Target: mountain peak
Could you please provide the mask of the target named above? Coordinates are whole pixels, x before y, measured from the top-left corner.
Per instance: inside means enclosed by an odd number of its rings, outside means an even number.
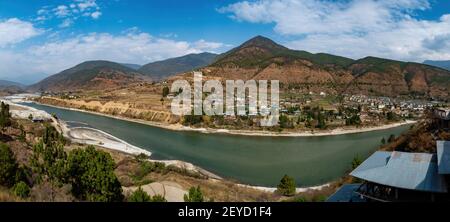
[[[267,49],[271,51],[278,50],[286,50],[287,48],[283,46],[278,44],[272,40],[266,37],[259,35],[258,35],[247,41],[242,44],[239,48],[256,47]]]

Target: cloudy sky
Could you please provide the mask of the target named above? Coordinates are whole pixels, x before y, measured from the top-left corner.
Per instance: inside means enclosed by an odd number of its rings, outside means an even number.
[[[97,59],[110,60],[118,62],[144,64],[149,62],[182,55],[207,51],[221,53],[256,35],[264,35],[290,48],[318,52],[325,52],[357,59],[367,56],[375,56],[408,61],[421,62],[426,59],[441,60],[450,60],[450,1],[446,0],[250,0],[203,0],[187,1],[165,0],[43,0],[39,1],[19,0],[0,0],[0,79],[19,81],[23,83],[33,83],[48,75],[56,73],[84,61]]]

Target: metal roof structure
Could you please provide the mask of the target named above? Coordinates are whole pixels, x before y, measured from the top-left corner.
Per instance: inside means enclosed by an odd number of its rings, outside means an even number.
[[[347,184],[345,185],[344,185],[326,200],[326,202],[365,202],[367,201],[355,192],[361,185],[362,184]]]
[[[437,150],[438,166],[438,170],[439,174],[450,174],[450,141],[437,141]]]
[[[352,172],[349,174],[355,177],[371,182],[388,186],[405,189],[430,192],[443,193],[448,192],[446,182],[443,175],[438,174],[438,169],[437,158],[435,154],[420,153],[388,152],[378,151],[371,156]]]

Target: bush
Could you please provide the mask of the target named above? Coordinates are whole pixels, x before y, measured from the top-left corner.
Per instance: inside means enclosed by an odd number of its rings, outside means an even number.
[[[390,143],[394,142],[396,138],[395,135],[391,134],[388,139],[388,143]]]
[[[200,115],[194,115],[194,114],[192,111],[191,115],[185,115],[183,118],[183,125],[187,126],[199,124],[203,122],[203,117]]]
[[[122,201],[123,199],[121,184],[114,173],[115,164],[110,154],[105,152],[96,150],[93,146],[89,146],[85,149],[76,149],[71,151],[68,156],[68,165],[69,181],[72,185],[72,193],[78,198],[82,200],[101,202],[115,202]]]
[[[21,181],[14,185],[13,189],[13,193],[17,196],[23,198],[25,198],[29,196],[30,192],[30,188],[25,182]]]
[[[346,119],[346,125],[350,126],[351,125],[361,125],[361,121],[360,116],[359,116],[355,114],[356,115],[351,116],[350,118]]]
[[[280,115],[279,118],[279,124],[281,128],[293,128],[293,124],[291,120],[285,115]]]
[[[0,111],[0,126],[2,130],[6,127],[11,126],[12,122],[11,119],[11,115],[9,111],[9,105],[4,103],[5,102],[1,102]]]
[[[352,166],[352,170],[356,169],[362,162],[362,159],[358,156],[360,155],[356,155],[353,159],[351,164]]]
[[[187,202],[203,202],[204,200],[204,199],[203,195],[199,186],[197,187],[192,187],[189,189],[189,193],[184,195],[184,201]]]
[[[169,95],[170,91],[169,87],[165,86],[163,89],[162,95],[163,97],[167,97]]]
[[[281,180],[279,185],[277,187],[277,192],[282,195],[287,196],[291,196],[295,195],[296,191],[296,185],[295,180],[287,175],[285,175]]]
[[[16,160],[13,153],[9,147],[9,146],[3,143],[0,143],[0,185],[6,186],[9,187],[13,186],[15,183],[15,179],[18,167]]]
[[[150,196],[140,187],[132,193],[128,198],[128,202],[150,202],[152,200]]]
[[[167,201],[163,196],[159,195],[156,195],[151,198],[151,202],[167,202]]]

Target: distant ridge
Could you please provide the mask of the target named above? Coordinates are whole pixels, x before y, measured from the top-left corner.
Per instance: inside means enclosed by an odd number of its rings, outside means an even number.
[[[17,82],[5,80],[0,80],[0,87],[6,87],[13,86],[21,88],[25,88],[27,86],[25,85]]]
[[[450,60],[443,60],[439,61],[435,60],[427,60],[423,62],[425,63],[424,64],[430,65],[442,68],[450,71]]]
[[[143,66],[138,70],[141,73],[149,76],[155,80],[161,80],[169,76],[174,75],[180,73],[186,72],[209,65],[217,58],[217,54],[210,53],[204,52],[206,53],[194,54],[190,54],[183,56],[169,59],[150,63]]]
[[[142,66],[143,65],[135,64],[125,63],[121,63],[121,65],[125,66],[132,69],[137,70],[141,68]]]
[[[34,91],[71,91],[97,89],[108,89],[116,87],[125,86],[136,82],[149,81],[150,79],[140,74],[136,71],[128,67],[114,62],[98,60],[99,61],[90,61],[84,62],[78,65],[51,76],[39,82],[28,87],[29,90]]]

